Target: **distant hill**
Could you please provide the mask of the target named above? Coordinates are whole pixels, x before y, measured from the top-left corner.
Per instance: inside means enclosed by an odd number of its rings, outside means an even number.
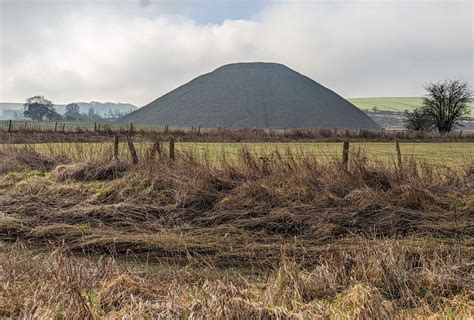
[[[412,111],[416,107],[421,106],[423,98],[421,97],[369,97],[365,98],[348,98],[349,101],[362,110],[366,110],[373,111],[374,106],[379,111],[388,111],[403,112],[406,110]],[[474,115],[474,103],[472,102],[470,103],[471,111],[471,115]]]
[[[123,114],[133,111],[137,109],[137,107],[131,104],[127,103],[99,102],[92,101],[94,102],[73,102],[80,106],[80,113],[87,113],[91,107],[95,109],[95,112],[99,114],[104,117],[109,117],[110,112],[115,113],[119,112]],[[22,118],[23,107],[23,103],[6,103],[0,102],[0,120],[3,119],[3,120],[14,119]],[[58,113],[63,114],[65,111],[65,104],[59,104],[54,106]]]
[[[144,107],[124,117],[119,121],[153,125],[167,125],[179,127],[191,127],[262,128],[318,128],[375,129],[380,128],[373,120],[345,99],[311,79],[281,64],[269,63],[236,63],[223,66],[207,74],[202,75],[157,99]]]

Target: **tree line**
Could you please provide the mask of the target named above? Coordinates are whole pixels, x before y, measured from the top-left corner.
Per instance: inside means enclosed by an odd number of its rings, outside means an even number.
[[[53,103],[43,96],[33,96],[35,97],[28,98],[24,104],[24,108],[23,115],[27,118],[37,121],[42,121],[46,120],[53,121],[61,120],[70,121],[97,121],[105,118],[92,107],[89,108],[87,113],[81,113],[79,104],[71,103],[66,105],[64,114],[60,115],[56,110]],[[110,118],[115,118],[117,119],[127,114],[116,110],[109,110]]]

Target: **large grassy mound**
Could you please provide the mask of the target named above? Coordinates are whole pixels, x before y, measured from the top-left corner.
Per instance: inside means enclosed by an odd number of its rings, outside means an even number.
[[[309,78],[298,73],[281,64],[267,63],[238,63],[223,66],[210,73],[201,76],[159,98],[142,108],[123,118],[122,121],[143,124],[166,125],[181,127],[201,127],[215,128],[220,127],[245,128],[306,128],[379,129],[378,125],[348,101]]]

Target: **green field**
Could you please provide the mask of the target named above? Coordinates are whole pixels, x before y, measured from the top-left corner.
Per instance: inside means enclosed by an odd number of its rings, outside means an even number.
[[[317,160],[324,161],[339,159],[342,152],[342,143],[299,143],[295,142],[289,143],[212,143],[178,142],[175,149],[179,152],[195,153],[197,157],[205,156],[212,161],[218,161],[224,157],[228,160],[236,159],[242,150],[246,150],[255,155],[271,157],[278,151],[281,157],[286,157],[289,151],[296,159],[308,156],[314,156]],[[447,164],[451,165],[458,164],[474,159],[474,143],[470,142],[444,143],[405,143],[400,143],[401,152],[404,157],[411,157],[430,164]],[[83,160],[101,154],[111,154],[112,144],[104,143],[49,143],[28,145],[42,153],[61,155],[66,154],[74,159]],[[351,152],[365,154],[369,160],[380,161],[393,161],[396,157],[396,151],[394,142],[363,142],[363,143],[350,143]],[[138,153],[143,153],[151,145],[147,143],[136,143]],[[121,151],[122,157],[128,157],[128,151],[126,143],[121,143]],[[167,148],[166,142],[162,147]]]
[[[330,160],[335,158],[339,158],[342,152],[342,143],[181,143],[177,145],[179,150],[187,150],[196,151],[209,154],[214,158],[224,153],[231,158],[237,156],[240,150],[245,149],[257,155],[263,155],[270,156],[277,150],[284,156],[288,151],[294,155],[302,157],[308,155],[314,156],[318,159],[323,160]],[[401,143],[400,148],[403,156],[413,156],[415,159],[432,163],[453,163],[474,158],[474,143],[459,143]],[[360,152],[366,155],[369,159],[378,161],[389,160],[393,160],[396,155],[395,143],[390,142],[369,142],[365,143],[351,143],[351,152]]]
[[[379,111],[388,111],[403,112],[406,110],[410,111],[422,104],[422,97],[366,97],[362,98],[348,98],[348,100],[360,109],[364,110],[366,109],[372,111],[375,106]],[[471,114],[474,114],[474,104],[472,101],[470,104],[471,110]]]

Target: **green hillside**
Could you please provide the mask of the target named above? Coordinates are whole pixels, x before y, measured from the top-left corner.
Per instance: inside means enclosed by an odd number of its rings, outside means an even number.
[[[369,98],[350,98],[346,100],[348,100],[360,109],[364,110],[366,109],[371,110],[376,106],[378,110],[385,111],[395,111],[402,112],[406,110],[411,110],[415,107],[420,106],[422,102],[422,97],[371,97]],[[474,103],[472,102],[470,103],[471,109],[471,115],[474,115]]]

